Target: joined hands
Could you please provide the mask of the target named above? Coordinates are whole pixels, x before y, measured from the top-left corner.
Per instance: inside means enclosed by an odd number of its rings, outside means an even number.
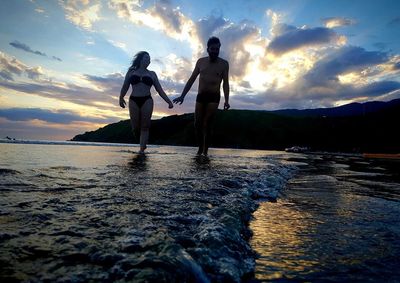
[[[179,102],[180,106],[183,102],[184,101],[184,97],[180,96],[181,97],[178,97],[174,99],[173,100],[174,103],[178,104]]]

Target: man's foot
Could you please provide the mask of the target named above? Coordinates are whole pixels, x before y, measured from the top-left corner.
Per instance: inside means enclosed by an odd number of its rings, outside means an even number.
[[[141,147],[138,153],[140,154],[144,154],[147,147],[148,146],[143,146],[145,147]]]

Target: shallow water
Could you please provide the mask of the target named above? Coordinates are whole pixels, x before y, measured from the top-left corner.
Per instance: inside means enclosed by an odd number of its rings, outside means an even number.
[[[400,282],[400,163],[396,161],[369,160],[355,157],[311,155],[307,156],[299,154],[296,160],[304,163],[295,178],[291,179],[276,202],[262,203],[255,213],[255,218],[249,227],[255,232],[250,244],[259,255],[256,263],[255,277],[260,281],[276,282]]]
[[[195,148],[171,147],[150,147],[144,157],[133,152],[138,148],[122,146],[85,146],[62,144],[10,144],[2,143],[0,147],[0,276],[1,282],[16,281],[80,282],[95,281],[136,281],[179,282],[188,281],[207,282],[240,281],[251,277],[255,264],[255,255],[249,244],[251,233],[247,226],[259,198],[274,199],[294,171],[296,163],[289,160],[292,155],[279,152],[235,150],[211,150],[209,159],[199,159],[194,156]]]

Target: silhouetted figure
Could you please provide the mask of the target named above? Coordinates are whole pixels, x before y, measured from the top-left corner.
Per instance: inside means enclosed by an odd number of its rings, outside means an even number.
[[[219,57],[219,53],[221,44],[219,39],[215,37],[211,37],[207,43],[207,51],[209,56],[198,59],[194,69],[182,92],[181,96],[172,100],[176,103],[182,104],[186,95],[192,86],[198,75],[200,74],[199,80],[198,93],[196,100],[195,113],[195,123],[196,135],[199,147],[197,154],[200,155],[207,155],[211,136],[211,126],[218,108],[220,100],[220,88],[222,80],[223,82],[223,89],[225,101],[224,104],[224,110],[228,110],[230,108],[229,101],[229,80],[228,76],[229,70],[229,65],[227,61]]]
[[[168,104],[169,108],[173,108],[173,104],[162,88],[155,72],[147,69],[150,63],[150,54],[144,51],[141,51],[136,54],[132,62],[132,64],[127,73],[120,93],[119,104],[124,109],[126,105],[124,98],[129,88],[129,85],[132,85],[132,92],[129,101],[129,107],[130,119],[133,131],[137,134],[140,134],[140,149],[139,153],[144,153],[145,149],[146,149],[149,135],[149,131],[154,104],[151,95],[150,90],[153,85],[159,94]]]

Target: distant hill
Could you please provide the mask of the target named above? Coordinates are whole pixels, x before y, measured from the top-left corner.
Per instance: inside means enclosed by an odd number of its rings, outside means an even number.
[[[241,110],[218,111],[214,127],[213,140],[213,147],[219,147],[265,149],[275,149],[279,150],[296,145],[309,147],[313,150],[340,151],[345,152],[400,152],[399,124],[400,118],[400,98],[389,102],[380,102],[354,103],[338,107],[322,109],[263,111]],[[179,145],[195,146],[194,115],[190,114],[174,115],[152,121],[149,140],[150,144]],[[125,120],[104,127],[94,131],[75,136],[72,141],[138,143],[137,139],[133,136],[129,120]]]
[[[270,111],[272,113],[289,116],[298,117],[316,117],[320,116],[333,117],[358,116],[364,115],[379,111],[400,105],[400,99],[396,99],[388,102],[375,101],[363,103],[352,103],[332,108],[327,108],[307,109],[303,110],[293,109],[286,109],[282,110]]]

